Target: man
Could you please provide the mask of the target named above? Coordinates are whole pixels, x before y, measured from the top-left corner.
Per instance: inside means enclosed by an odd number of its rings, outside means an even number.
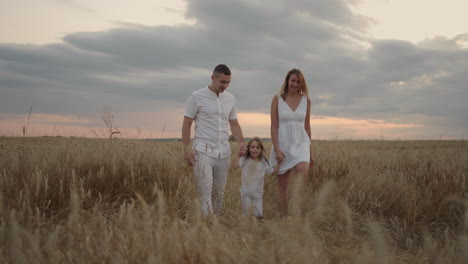
[[[202,210],[205,215],[212,213],[217,215],[220,213],[222,206],[231,153],[229,141],[229,125],[233,135],[238,143],[241,151],[245,152],[246,149],[242,132],[240,125],[237,119],[236,108],[236,102],[233,95],[225,91],[229,86],[231,79],[231,71],[226,65],[221,64],[216,66],[211,77],[212,82],[208,87],[198,90],[192,93],[187,102],[182,129],[182,136],[184,156],[184,160],[188,165],[193,166],[194,172],[197,182],[198,192]],[[192,150],[190,148],[190,140],[191,126],[195,119],[195,133]]]

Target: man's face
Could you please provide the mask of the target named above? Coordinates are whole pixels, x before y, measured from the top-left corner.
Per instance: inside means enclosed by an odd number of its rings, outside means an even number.
[[[212,77],[212,86],[214,90],[214,92],[219,93],[221,93],[225,91],[229,86],[231,80],[231,76],[230,75],[220,74],[213,74]]]

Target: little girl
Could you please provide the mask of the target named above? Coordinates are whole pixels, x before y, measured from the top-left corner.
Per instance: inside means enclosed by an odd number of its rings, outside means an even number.
[[[254,216],[260,219],[263,218],[263,205],[262,198],[263,200],[264,179],[265,173],[271,174],[275,174],[278,172],[280,164],[278,164],[274,167],[270,166],[264,152],[264,147],[262,141],[257,136],[248,142],[247,147],[247,151],[245,154],[239,150],[233,161],[233,168],[242,168],[240,194],[241,192],[242,210],[244,215],[248,213],[252,212]]]

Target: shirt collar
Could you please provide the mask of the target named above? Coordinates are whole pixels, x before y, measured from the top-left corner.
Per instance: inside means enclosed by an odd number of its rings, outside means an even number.
[[[215,92],[211,91],[207,85],[206,89],[208,94],[209,93],[212,97],[218,98],[218,97]],[[223,97],[224,96],[224,92],[220,93],[219,94],[219,98]]]

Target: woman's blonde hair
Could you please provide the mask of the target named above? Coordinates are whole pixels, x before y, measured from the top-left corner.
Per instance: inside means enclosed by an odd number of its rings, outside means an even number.
[[[284,82],[278,95],[283,97],[283,99],[287,99],[285,98],[287,94],[289,89],[288,85],[289,79],[290,79],[292,75],[297,75],[299,79],[302,88],[301,90],[301,94],[304,95],[304,94],[308,96],[308,89],[306,81],[301,71],[301,70],[295,68],[288,71],[288,72],[285,78]]]

